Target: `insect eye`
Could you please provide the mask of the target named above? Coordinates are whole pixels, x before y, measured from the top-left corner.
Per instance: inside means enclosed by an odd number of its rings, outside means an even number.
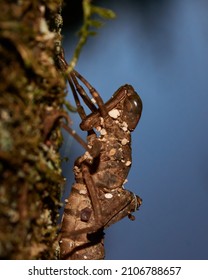
[[[124,102],[124,110],[123,117],[125,121],[128,125],[129,130],[134,130],[141,116],[142,110],[142,102],[139,96],[135,91],[128,96],[127,97]]]

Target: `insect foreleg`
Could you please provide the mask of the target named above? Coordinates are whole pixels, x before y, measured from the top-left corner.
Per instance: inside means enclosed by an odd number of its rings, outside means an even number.
[[[94,87],[82,76],[75,70],[73,72],[80,81],[82,81],[89,90],[92,96],[95,100],[98,106],[102,117],[105,117],[107,114],[108,113],[104,103],[100,95]],[[92,111],[94,111],[93,109]]]
[[[78,82],[76,78],[76,76],[74,72],[72,72],[70,76],[68,78],[69,82],[72,79],[73,82],[76,87],[76,89],[79,94],[85,103],[92,112],[97,110],[96,106],[94,104],[90,98],[88,96],[83,88]],[[76,94],[75,102],[76,100],[77,98],[78,100],[77,92],[75,95],[73,91],[74,97]],[[70,84],[71,88],[73,84]]]

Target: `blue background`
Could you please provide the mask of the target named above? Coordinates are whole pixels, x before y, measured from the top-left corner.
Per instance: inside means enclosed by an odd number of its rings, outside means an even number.
[[[98,35],[89,39],[82,52],[76,69],[98,90],[106,102],[116,89],[126,83],[131,84],[140,95],[143,101],[143,114],[138,126],[132,135],[133,164],[125,187],[143,198],[143,204],[136,216],[134,223],[126,218],[106,230],[105,242],[106,250],[106,259],[208,259],[208,148],[208,128],[207,124],[208,110],[208,79],[207,75],[208,67],[208,1],[199,0],[145,1],[107,0],[98,2],[99,5],[113,9],[117,15],[117,19],[106,23],[104,27],[99,30]],[[65,141],[61,151],[63,156],[68,156],[70,161],[62,164],[68,187],[64,196],[69,194],[69,189],[74,180],[72,170],[74,160],[85,151],[65,133]],[[64,46],[67,58],[69,62],[78,39],[72,30],[65,33]],[[74,121],[73,127],[84,139],[86,135],[79,130],[79,117],[75,114],[70,114]],[[73,99],[69,90],[69,100],[74,104]]]

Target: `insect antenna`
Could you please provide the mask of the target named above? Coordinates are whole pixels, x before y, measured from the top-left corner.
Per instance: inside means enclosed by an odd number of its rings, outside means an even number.
[[[87,145],[87,143],[75,132],[76,131],[70,128],[72,127],[70,127],[64,123],[61,123],[62,127],[78,142],[84,149],[88,151],[90,150]]]

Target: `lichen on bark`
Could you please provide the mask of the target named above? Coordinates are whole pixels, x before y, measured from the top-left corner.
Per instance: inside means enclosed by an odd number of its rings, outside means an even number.
[[[62,139],[59,121],[60,117],[67,117],[63,107],[65,100],[65,80],[62,74],[57,70],[55,60],[55,48],[61,39],[60,31],[61,19],[59,12],[62,4],[62,0],[47,0],[43,1],[33,0],[1,1],[0,6],[0,67],[1,71],[0,80],[0,229],[0,258],[9,259],[54,259],[56,250],[57,219],[60,202],[60,195],[64,182],[61,172],[59,150]]]

